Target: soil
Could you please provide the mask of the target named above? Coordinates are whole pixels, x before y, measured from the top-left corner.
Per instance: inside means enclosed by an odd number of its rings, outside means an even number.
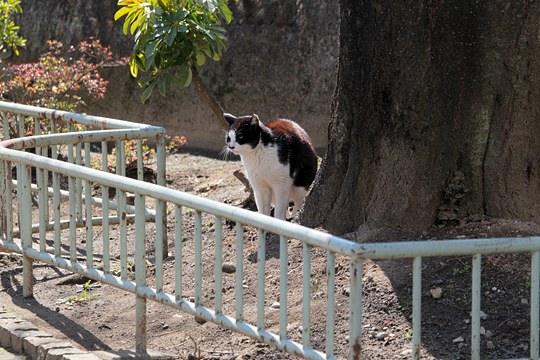
[[[67,272],[36,262],[34,266],[34,298],[22,298],[22,258],[15,254],[0,253],[0,307],[27,319],[43,330],[88,350],[113,349],[135,349],[135,297],[107,285],[83,281],[76,283],[65,281],[72,278]],[[423,258],[422,359],[468,359],[470,354],[471,258],[454,257],[442,258]],[[482,310],[487,316],[482,322],[482,358],[508,358],[529,357],[529,300],[530,254],[482,256]],[[410,357],[407,351],[411,346],[412,281],[410,260],[381,260],[365,262],[363,281],[363,359],[398,359]],[[147,348],[170,354],[179,359],[290,359],[295,358],[208,322],[202,324],[191,316],[148,300]],[[167,179],[169,187],[237,206],[245,206],[247,195],[242,184],[231,174],[242,166],[237,160],[219,160],[192,153],[170,155],[167,164]],[[356,242],[379,241],[480,238],[507,236],[527,236],[540,234],[540,227],[536,224],[476,217],[452,224],[441,224],[421,229],[392,229],[364,230],[344,236]],[[326,300],[326,252],[321,249],[311,249],[311,286],[312,346],[324,352],[325,324]],[[288,333],[294,340],[302,342],[302,244],[292,238],[288,243]],[[345,358],[348,347],[348,296],[349,280],[347,259],[337,256],[336,261],[336,308],[335,353],[338,358]],[[277,333],[279,324],[278,310],[272,309],[279,300],[279,241],[269,236],[266,247],[265,324],[269,330]],[[257,279],[257,231],[247,226],[244,231],[244,318],[254,325],[257,315],[255,302]],[[203,303],[211,308],[214,303],[214,218],[203,214]],[[193,211],[183,208],[183,297],[188,299],[194,296],[193,283]],[[223,257],[226,264],[235,264],[236,249],[234,224],[225,223],[223,227]],[[234,317],[234,273],[223,273],[223,313]],[[169,256],[164,263],[165,289],[172,292],[174,287],[174,256]],[[94,266],[99,266],[101,259],[101,232],[96,228],[94,235]],[[146,228],[149,256],[154,256],[153,226]],[[148,285],[153,286],[155,279],[155,265],[148,263]],[[117,249],[115,229],[110,235],[113,255]],[[171,238],[174,231],[174,219],[170,219],[168,226]],[[129,230],[129,243],[133,244],[134,231]],[[84,255],[85,244],[81,240],[79,252]]]

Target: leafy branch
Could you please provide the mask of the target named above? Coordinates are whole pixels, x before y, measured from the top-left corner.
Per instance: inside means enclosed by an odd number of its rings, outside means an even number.
[[[2,58],[8,58],[13,53],[18,56],[19,54],[19,48],[25,47],[26,41],[24,38],[20,37],[18,33],[20,29],[20,27],[14,23],[12,18],[16,14],[22,13],[22,9],[20,4],[20,0],[0,0],[0,53]]]
[[[224,123],[222,109],[204,85],[198,75],[198,71],[205,63],[207,59],[218,61],[226,50],[227,40],[223,23],[231,23],[232,13],[227,4],[227,0],[118,0],[119,8],[114,17],[116,21],[124,17],[123,32],[134,36],[134,45],[129,61],[131,76],[140,77],[138,83],[143,89],[141,99],[144,103],[157,87],[160,94],[164,96],[168,87],[175,86],[187,87],[193,82],[203,98],[209,105],[218,119]]]

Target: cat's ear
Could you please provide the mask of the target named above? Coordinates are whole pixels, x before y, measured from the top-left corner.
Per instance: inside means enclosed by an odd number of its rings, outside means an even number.
[[[258,125],[259,123],[259,117],[255,114],[253,114],[250,121],[250,125]]]
[[[229,125],[231,125],[235,122],[236,118],[236,117],[231,114],[227,113],[224,113],[223,115],[225,120],[226,120]]]

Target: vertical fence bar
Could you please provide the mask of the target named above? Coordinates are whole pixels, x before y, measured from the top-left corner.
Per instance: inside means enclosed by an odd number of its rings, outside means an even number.
[[[48,209],[47,187],[44,175],[44,170],[40,168],[36,168],[36,184],[38,188],[38,202],[39,224],[39,248],[41,252],[46,252],[46,225],[48,222],[48,214],[45,209]],[[34,118],[34,123],[35,135],[41,135],[41,130],[40,123],[38,118]],[[35,150],[36,155],[47,155],[47,148],[36,147]]]
[[[61,201],[60,196],[60,174],[55,172],[52,173],[53,187],[53,208],[54,230],[54,255],[58,257],[61,255],[61,246],[60,211],[60,205]],[[52,159],[58,159],[58,147],[55,145],[51,147],[51,153]],[[53,119],[51,122],[51,133],[56,133],[56,124]]]
[[[21,178],[22,170],[22,166],[20,163],[16,163],[17,181],[17,199],[19,204],[21,204],[22,200],[21,196],[22,192],[22,185],[23,183]],[[24,124],[25,120],[24,116],[20,115],[17,115],[18,135],[19,138],[24,136]],[[19,213],[17,214],[19,221],[19,226],[21,223],[21,213],[19,208]]]
[[[222,231],[223,221],[221,217],[217,216],[215,218],[215,310],[216,314],[222,314],[222,294],[223,284],[222,275],[223,255],[222,246],[223,242]]]
[[[258,239],[257,262],[257,327],[258,331],[264,331],[265,327],[265,271],[266,241],[266,233],[262,229],[258,229]]]
[[[182,210],[181,206],[175,205],[175,239],[174,243],[175,253],[175,296],[177,302],[182,298],[182,268],[183,254],[182,256],[183,248],[183,231]]]
[[[361,355],[362,333],[362,288],[363,266],[364,260],[360,258],[351,258],[350,273],[350,330],[349,353],[349,359],[354,360],[359,360]]]
[[[237,322],[242,322],[243,320],[243,258],[243,229],[244,231],[242,224],[236,223],[235,227],[236,237],[236,268],[235,291],[235,296],[236,312],[235,317]]]
[[[61,239],[60,216],[60,176],[57,172],[52,173],[53,187],[53,210],[54,232],[54,256],[61,256]],[[53,146],[53,151],[55,148]]]
[[[422,258],[420,257],[415,257],[413,260],[413,295],[413,315],[412,322],[413,331],[412,344],[412,355],[413,359],[418,360],[420,359],[421,351],[421,300],[422,292],[421,294],[422,284],[421,276]]]
[[[158,247],[162,257],[168,255],[167,226],[167,219],[166,202],[162,200],[157,200],[156,203],[156,223],[155,221],[157,242],[156,245],[156,257],[158,257]],[[156,137],[157,177],[156,179],[157,185],[166,187],[166,161],[165,138],[165,134],[161,134]]]
[[[0,159],[0,204],[1,208],[0,211],[0,237],[5,236],[8,241],[7,236],[7,230],[6,226],[7,222],[6,213],[6,208],[8,205],[6,201],[7,184],[6,175],[6,162]]]
[[[116,189],[118,206],[117,209],[117,215],[119,219],[119,228],[120,232],[119,236],[120,246],[120,270],[122,279],[127,279],[127,225],[126,202],[126,193],[118,188]],[[121,176],[125,176],[125,166],[124,143],[121,141],[116,141],[116,173]]]
[[[2,223],[6,237],[7,241],[13,241],[13,234],[12,230],[10,231],[10,221],[12,225],[11,208],[12,205],[11,200],[11,165],[6,161],[2,161],[2,164],[4,171],[3,175],[1,179],[4,183],[2,190],[3,211],[2,214]],[[2,124],[4,127],[4,140],[9,139],[9,115],[3,112],[1,113],[2,119]],[[11,225],[11,230],[13,228]]]
[[[84,180],[84,192],[85,212],[86,242],[86,264],[88,268],[93,268],[93,238],[92,215],[92,186],[91,182]],[[85,141],[84,146],[84,158],[85,166],[89,168],[91,167],[91,158],[90,143]],[[85,126],[85,130],[89,130],[89,126]]]
[[[194,266],[195,274],[195,306],[199,306],[202,305],[202,214],[198,209],[195,213],[195,237],[194,242],[195,262]]]
[[[146,286],[146,262],[145,239],[145,197],[139,194],[135,194],[135,230],[136,234],[135,255],[135,280],[137,288]],[[147,348],[146,339],[146,298],[142,296],[136,295],[136,351],[140,353],[145,353]]]
[[[156,200],[156,219],[155,223],[156,233],[156,242],[155,246],[156,258],[156,288],[159,291],[163,289],[163,269],[162,260],[168,256],[168,244],[166,240],[167,233],[166,230],[167,219],[166,212],[166,203],[161,200]],[[143,180],[144,176],[142,158],[143,158],[142,149],[142,141],[138,140],[138,151],[140,151],[140,156],[138,156],[138,160],[140,159],[140,163],[138,162],[138,174],[139,180]],[[157,181],[160,186],[165,186],[160,173],[164,171],[164,168],[161,157],[161,152],[158,156],[157,173]],[[157,146],[158,150],[160,149],[159,143]]]
[[[335,262],[336,254],[333,252],[327,250],[327,301],[326,324],[326,356],[331,359],[334,355],[335,322]]]
[[[77,217],[76,215],[77,222],[83,222],[82,200],[83,192],[82,179],[76,177],[75,183],[76,207],[76,211]],[[82,148],[80,143],[77,143],[75,147],[75,164],[81,166],[82,164]]]
[[[103,270],[106,274],[110,272],[110,253],[109,230],[109,187],[105,185],[101,185],[102,209],[102,231],[103,253]],[[109,173],[108,164],[108,144],[105,140],[101,144],[102,172]]]
[[[280,234],[280,294],[279,301],[280,305],[279,310],[279,335],[281,340],[285,340],[287,337],[287,314],[288,306],[287,298],[288,292],[288,238]]]
[[[85,207],[86,225],[85,223],[86,229],[86,250],[87,268],[93,268],[93,238],[92,215],[92,187],[90,181],[85,181]]]
[[[76,223],[77,222],[76,215],[76,196],[69,196],[69,206],[70,210],[69,219],[69,227],[70,249],[70,259],[73,263],[77,261],[77,257],[76,250],[77,252],[76,235],[76,230],[77,232]],[[69,175],[68,179],[68,183],[69,193],[76,192],[75,187],[75,179]]]
[[[77,192],[75,179],[69,175],[68,180],[68,187],[70,195],[69,200],[69,227],[70,249],[70,259],[73,263],[77,261],[76,250],[76,233],[77,211],[77,201],[76,199],[80,196]],[[75,163],[74,146],[70,143],[68,146],[68,162],[72,164]],[[70,123],[67,124],[68,132],[73,132],[73,125]]]
[[[32,236],[31,232],[32,218],[31,188],[30,179],[30,168],[26,165],[20,165],[20,172],[17,173],[18,180],[21,184],[21,200],[19,204],[20,219],[19,223],[20,229],[21,242],[23,250],[23,297],[27,298],[33,295],[33,278],[32,265],[33,261],[26,253],[27,248],[32,248]]]
[[[306,347],[311,347],[310,343],[311,333],[311,246],[306,243],[303,243],[303,302],[302,331],[302,344]]]
[[[472,289],[471,332],[471,360],[480,360],[480,307],[481,285],[481,254],[474,254],[472,260]]]
[[[539,319],[540,308],[540,251],[536,251],[532,253],[531,262],[531,289],[530,332],[530,359],[538,359],[540,356],[539,345],[540,343],[539,338],[540,318]]]
[[[11,162],[5,162],[6,180],[6,194],[5,198],[6,204],[5,203],[6,219],[6,236],[8,240],[12,241],[14,240],[13,231],[13,221],[14,223],[13,214],[13,210],[12,206],[13,202],[13,191],[12,166]]]

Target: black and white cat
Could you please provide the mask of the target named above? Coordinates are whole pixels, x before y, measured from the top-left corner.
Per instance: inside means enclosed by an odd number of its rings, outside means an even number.
[[[223,116],[230,126],[226,134],[226,150],[239,155],[246,170],[248,179],[254,191],[256,203],[259,212],[266,215],[270,215],[272,205],[274,205],[274,216],[285,221],[290,200],[294,203],[292,217],[296,214],[300,208],[317,171],[317,156],[307,133],[296,123],[290,120],[274,120],[265,125],[259,119],[257,115],[237,117],[227,113]]]

